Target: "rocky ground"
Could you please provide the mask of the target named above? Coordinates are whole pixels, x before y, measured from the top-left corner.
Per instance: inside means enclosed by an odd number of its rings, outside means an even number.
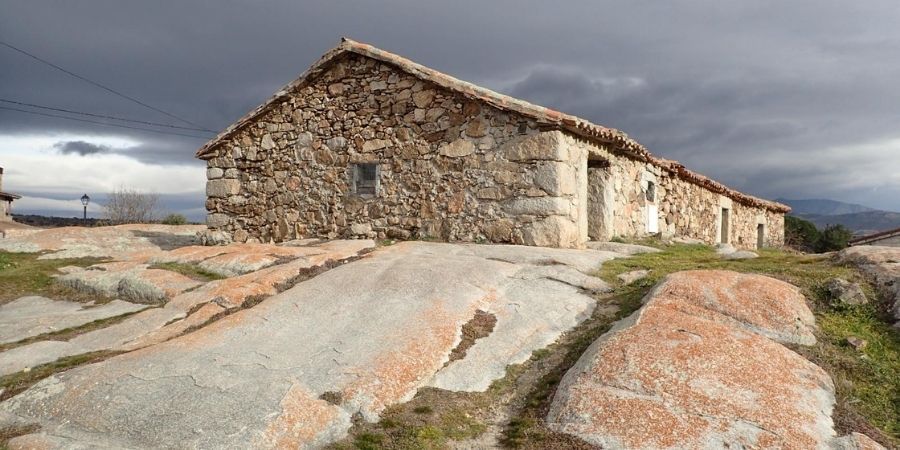
[[[821,346],[821,335],[804,291],[780,280],[722,270],[681,272],[666,276],[658,262],[671,260],[670,252],[634,244],[594,243],[586,250],[420,242],[296,241],[278,245],[252,244],[197,246],[196,227],[139,226],[32,230],[0,240],[0,251],[33,253],[37,262],[60,261],[53,283],[97,299],[93,305],[31,295],[0,302],[0,438],[11,448],[208,448],[212,447],[477,448],[508,446],[572,448],[600,445],[611,448],[711,448],[727,444],[757,448],[879,448],[878,444],[833,420],[832,411],[843,408],[841,385],[807,355],[791,350]],[[709,249],[709,264],[726,268],[765,264],[767,255],[745,261],[729,260]],[[103,256],[103,261],[76,259]]]

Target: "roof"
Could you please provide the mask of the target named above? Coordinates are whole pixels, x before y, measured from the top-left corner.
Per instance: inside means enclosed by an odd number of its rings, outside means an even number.
[[[0,199],[7,200],[12,200],[19,199],[22,197],[19,195],[0,191]]]
[[[895,228],[897,229],[888,230],[875,233],[868,235],[855,238],[850,240],[850,245],[862,245],[897,236],[900,236],[900,228]]]
[[[346,54],[358,54],[396,67],[416,77],[475,100],[481,101],[501,110],[514,112],[534,120],[544,126],[564,130],[593,141],[608,145],[620,153],[657,166],[688,182],[731,198],[739,203],[785,213],[791,210],[788,206],[741,193],[702,175],[689,170],[676,161],[661,159],[651,154],[645,147],[618,130],[598,125],[584,119],[563,113],[495,92],[485,88],[460,80],[402,57],[363,43],[343,37],[339,45],[326,53],[297,79],[286,85],[265,102],[245,115],[220,133],[197,151],[196,157],[203,159],[211,157],[216,146],[282,100],[287,98],[290,93],[312,81],[329,66],[331,62]]]

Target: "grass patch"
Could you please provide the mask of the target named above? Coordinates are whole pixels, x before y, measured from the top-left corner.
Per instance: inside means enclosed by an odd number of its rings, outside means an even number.
[[[227,278],[227,277],[204,269],[196,265],[183,263],[167,262],[152,265],[148,268],[165,270],[178,273],[197,281],[205,282]]]
[[[39,295],[51,298],[55,298],[82,302],[104,300],[95,295],[89,295],[61,285],[56,282],[53,276],[59,274],[58,269],[65,266],[75,266],[84,267],[104,261],[98,258],[53,259],[39,260],[40,253],[13,253],[0,251],[0,305],[27,295]]]
[[[382,412],[380,422],[373,424],[357,421],[348,438],[328,447],[334,449],[421,449],[445,449],[450,441],[468,439],[481,435],[487,427],[479,416],[472,413],[480,410],[489,403],[479,401],[485,394],[473,393],[451,393],[435,389],[425,388],[409,403],[390,406]]]
[[[85,364],[97,362],[122,353],[121,351],[98,351],[67,357],[61,358],[56,361],[34,367],[27,371],[22,371],[0,377],[0,389],[5,390],[0,396],[0,401],[6,400],[22,392],[41,380],[54,374]]]

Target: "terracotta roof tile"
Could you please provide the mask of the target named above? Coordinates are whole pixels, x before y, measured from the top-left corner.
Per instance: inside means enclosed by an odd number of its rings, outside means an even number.
[[[651,154],[645,147],[618,130],[591,123],[584,119],[527,102],[460,80],[397,55],[344,37],[338,46],[329,51],[298,78],[281,89],[272,97],[220,133],[197,151],[196,157],[203,159],[210,157],[216,146],[297,88],[303,86],[325,70],[330,62],[347,53],[356,53],[392,65],[407,73],[473,99],[485,102],[496,108],[521,114],[544,125],[559,128],[588,139],[609,145],[619,152],[662,168],[686,181],[731,198],[742,204],[769,209],[778,212],[789,212],[791,208],[782,204],[765,200],[742,193],[687,169],[677,162],[658,158]]]

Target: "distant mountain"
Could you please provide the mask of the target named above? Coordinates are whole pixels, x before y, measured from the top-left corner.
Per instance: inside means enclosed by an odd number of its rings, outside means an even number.
[[[850,214],[832,215],[809,215],[791,214],[812,222],[821,229],[829,225],[839,224],[844,226],[853,231],[855,235],[865,235],[877,232],[900,228],[900,213],[876,210]]]
[[[791,215],[805,219],[813,223],[820,229],[830,225],[840,224],[853,231],[855,235],[864,235],[882,231],[900,228],[900,213],[874,209],[861,205],[826,199],[802,199],[798,200],[778,199],[778,202],[786,204],[792,208]]]
[[[826,199],[798,199],[794,200],[788,199],[778,199],[775,201],[788,205],[793,209],[792,214],[797,216],[812,215],[830,216],[851,214],[877,211],[879,210],[861,205]]]

